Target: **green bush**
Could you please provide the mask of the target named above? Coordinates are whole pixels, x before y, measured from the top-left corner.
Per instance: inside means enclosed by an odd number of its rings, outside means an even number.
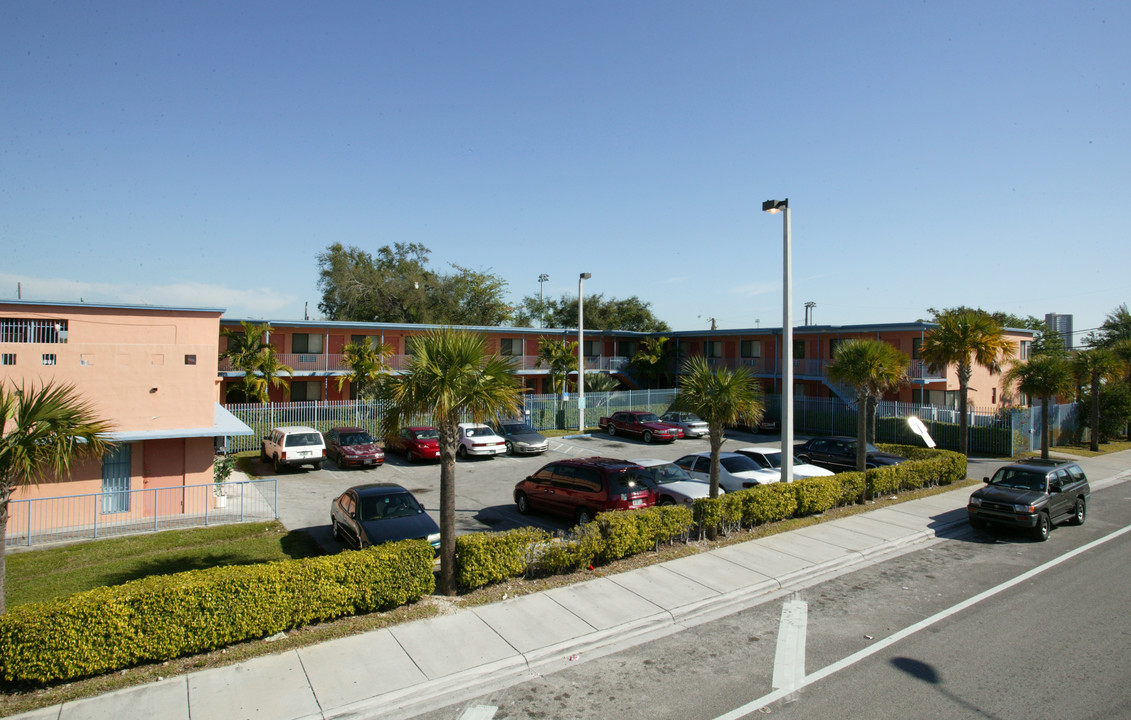
[[[854,471],[837,473],[834,477],[840,481],[840,496],[838,501],[839,505],[859,504],[866,500],[867,482],[865,473]]]
[[[596,562],[601,551],[603,541],[600,530],[594,522],[574,527],[567,537],[553,539],[536,549],[535,569],[548,574],[555,574],[568,572],[591,565]]]
[[[743,526],[751,527],[761,524],[785,519],[794,515],[798,508],[797,498],[790,484],[782,483],[775,483],[749,488],[732,494],[741,499],[741,518]]]
[[[839,476],[833,475],[798,479],[790,485],[796,497],[797,505],[796,514],[802,516],[822,513],[838,505],[840,501],[842,492],[842,486]]]
[[[475,533],[456,536],[456,572],[457,582],[462,588],[473,589],[516,576],[525,575],[532,563],[531,548],[549,540],[549,534],[543,530],[527,527],[499,533]]]
[[[208,650],[337,617],[393,608],[419,599],[435,590],[432,547],[424,541],[414,540],[334,555],[245,566],[228,566],[146,578],[116,586],[99,588],[50,601],[19,606],[0,616],[0,677],[9,682],[50,682],[99,674],[146,662],[161,661]]]
[[[902,483],[902,478],[899,465],[868,468],[865,473],[868,496],[873,498],[883,495],[890,495],[899,491]]]

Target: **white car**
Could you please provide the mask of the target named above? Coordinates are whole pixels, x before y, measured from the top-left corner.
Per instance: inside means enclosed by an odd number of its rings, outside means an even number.
[[[709,483],[692,477],[685,469],[670,461],[652,458],[636,458],[628,461],[646,468],[653,479],[657,505],[692,505],[696,499],[709,497]],[[720,487],[720,495],[726,492]]]
[[[780,482],[780,471],[764,470],[753,460],[747,456],[732,452],[720,452],[719,485],[728,492],[734,492],[759,485]],[[710,481],[710,451],[705,451],[684,456],[674,462],[687,471],[694,478]]]
[[[681,427],[683,430],[685,438],[695,438],[707,436],[709,430],[708,424],[696,415],[694,413],[670,411],[661,416],[661,421]]]
[[[318,430],[305,426],[282,426],[274,428],[261,441],[260,461],[271,464],[276,473],[281,473],[283,468],[304,465],[309,465],[318,471],[326,457],[326,449],[324,439]]]
[[[459,457],[465,459],[471,456],[492,456],[506,453],[506,441],[486,425],[475,423],[460,423],[458,426],[459,432],[457,453]]]
[[[764,469],[773,470],[779,473],[780,479],[781,465],[781,453],[780,448],[773,448],[750,446],[733,451],[752,459]],[[795,456],[793,464],[793,479],[822,476],[830,476],[835,474],[831,471],[811,464],[801,462]]]

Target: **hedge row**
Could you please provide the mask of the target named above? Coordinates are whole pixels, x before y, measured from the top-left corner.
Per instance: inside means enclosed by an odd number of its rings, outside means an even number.
[[[691,508],[670,506],[599,514],[592,523],[574,528],[565,538],[556,538],[544,530],[523,528],[501,533],[479,533],[460,536],[456,538],[457,580],[464,589],[472,589],[517,576],[568,572],[596,563],[605,563],[636,554],[683,536],[697,527],[701,535],[706,528],[735,529],[824,512],[832,508],[862,502],[871,497],[930,486],[951,484],[966,477],[966,457],[956,452],[887,444],[884,449],[910,458],[897,466],[797,480],[789,484],[762,485],[711,499],[697,499]]]
[[[434,592],[433,550],[426,541],[413,540],[334,555],[245,566],[228,566],[146,578],[116,586],[100,588],[45,602],[18,606],[0,617],[0,677],[9,682],[46,682],[72,679],[206,651],[333,618],[395,608]]]

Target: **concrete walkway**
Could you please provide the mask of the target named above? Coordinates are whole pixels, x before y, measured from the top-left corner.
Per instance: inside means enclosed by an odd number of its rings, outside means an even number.
[[[90,718],[188,720],[285,720],[347,718],[402,718],[448,702],[457,702],[604,655],[758,605],[789,590],[811,584],[882,557],[910,551],[932,539],[966,531],[966,501],[970,487],[623,573],[251,660],[227,667],[211,669],[15,716],[39,720],[81,720]],[[1131,451],[1081,461],[1095,490],[1131,477]]]

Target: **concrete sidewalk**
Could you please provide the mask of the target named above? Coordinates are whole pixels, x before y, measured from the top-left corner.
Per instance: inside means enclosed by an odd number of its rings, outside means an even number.
[[[965,488],[627,572],[243,662],[229,667],[211,669],[14,716],[27,719],[78,720],[90,718],[188,720],[285,720],[345,718],[401,718],[517,683],[758,605],[788,590],[808,585],[881,557],[911,551],[919,544],[966,530],[966,500],[972,488]],[[1096,490],[1131,476],[1131,451],[1097,458],[1079,459]]]

